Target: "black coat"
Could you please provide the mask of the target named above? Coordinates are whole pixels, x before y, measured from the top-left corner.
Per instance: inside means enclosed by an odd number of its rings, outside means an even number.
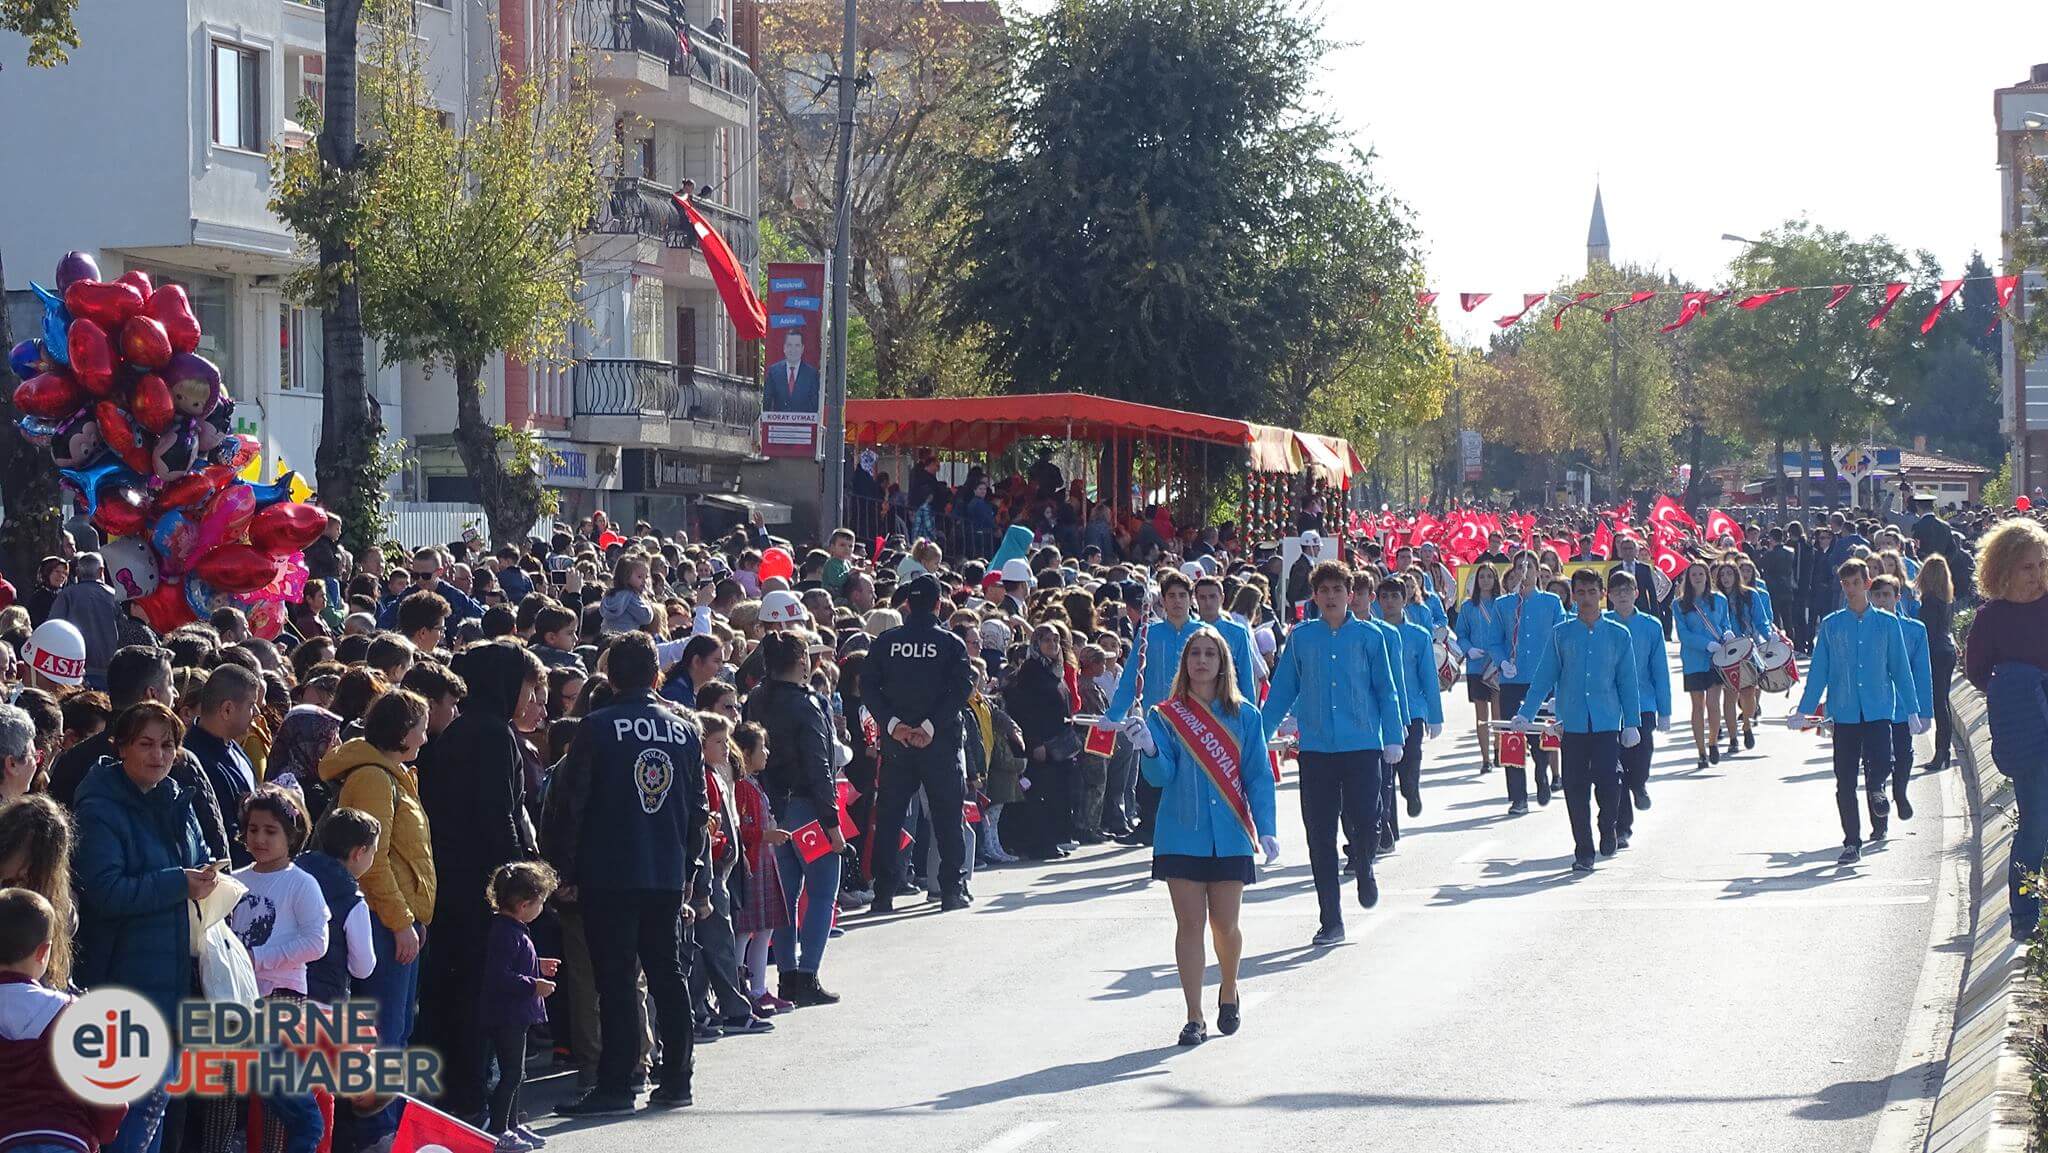
[[[760,781],[778,817],[793,796],[809,800],[818,814],[837,814],[837,797],[834,770],[834,740],[825,702],[805,685],[770,679],[750,696],[745,707],[745,717],[766,729],[769,753]]]
[[[522,811],[525,799],[525,761],[511,719],[530,668],[530,655],[509,645],[493,643],[471,647],[456,660],[453,670],[465,680],[469,692],[456,719],[422,751],[418,772],[420,797],[432,830],[437,885],[436,920],[441,921],[443,908],[482,916],[487,879],[501,865],[533,856],[535,849]]]
[[[1043,746],[1064,732],[1071,732],[1071,715],[1065,683],[1055,668],[1034,654],[1021,662],[1004,694],[1005,709],[1022,731],[1027,750]]]

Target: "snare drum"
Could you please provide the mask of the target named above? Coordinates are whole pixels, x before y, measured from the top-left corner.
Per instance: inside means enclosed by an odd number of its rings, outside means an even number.
[[[1713,666],[1730,688],[1740,691],[1758,687],[1761,680],[1761,668],[1755,659],[1755,643],[1747,638],[1738,637],[1714,646],[1712,656]]]
[[[1455,651],[1440,637],[1433,644],[1440,690],[1448,690],[1456,683],[1460,676],[1460,667]]]
[[[1754,656],[1760,671],[1759,684],[1763,691],[1775,694],[1789,691],[1795,683],[1795,653],[1792,645],[1780,636],[1756,645]]]

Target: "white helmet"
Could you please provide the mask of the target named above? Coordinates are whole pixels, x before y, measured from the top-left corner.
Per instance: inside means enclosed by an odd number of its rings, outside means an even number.
[[[781,624],[799,623],[809,620],[809,615],[797,594],[786,589],[767,592],[762,598],[758,618],[762,623]]]
[[[33,670],[51,682],[75,688],[83,683],[86,659],[85,641],[78,628],[67,620],[49,619],[35,629],[23,649],[23,657]]]
[[[1012,558],[1004,563],[1001,569],[1001,579],[1004,584],[1019,583],[1029,586],[1035,585],[1035,577],[1026,558]]]
[[[1208,570],[1197,560],[1191,560],[1181,563],[1180,572],[1192,580],[1198,580],[1209,575]]]

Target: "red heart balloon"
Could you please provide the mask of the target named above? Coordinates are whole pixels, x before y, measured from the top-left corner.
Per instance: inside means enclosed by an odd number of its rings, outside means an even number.
[[[68,371],[60,369],[33,377],[17,386],[13,395],[13,402],[16,408],[26,415],[54,421],[67,417],[78,409],[86,398]]]
[[[174,351],[180,353],[193,353],[199,345],[201,331],[184,288],[175,284],[167,284],[158,288],[151,294],[147,303],[147,314],[164,325]]]
[[[131,285],[138,289],[145,301],[145,305],[154,292],[153,282],[149,274],[140,270],[131,269],[117,278],[117,282]]]
[[[175,418],[176,413],[168,387],[160,376],[150,373],[137,378],[131,398],[130,409],[136,420],[153,435],[161,435],[169,430]]]
[[[65,306],[72,317],[92,320],[107,332],[118,331],[129,318],[144,313],[145,303],[143,292],[131,283],[82,280],[69,285],[64,292]]]
[[[209,471],[189,473],[167,483],[157,494],[157,506],[162,510],[189,509],[200,505],[213,495],[219,484]]]
[[[281,557],[306,548],[325,532],[326,516],[322,510],[310,505],[286,501],[270,505],[257,512],[250,522],[249,533],[250,542],[260,551],[272,557]]]
[[[154,470],[151,453],[154,443],[153,438],[146,440],[133,421],[128,412],[111,400],[102,400],[95,405],[94,414],[99,426],[101,437],[129,467],[138,473],[148,476]]]
[[[159,321],[149,316],[137,316],[128,320],[120,331],[121,356],[132,365],[150,369],[160,369],[170,361],[173,351],[166,327]]]
[[[107,396],[112,389],[115,367],[114,351],[106,330],[89,318],[72,320],[68,332],[69,353],[71,370],[80,385],[95,396]]]
[[[91,518],[92,523],[112,537],[124,537],[139,534],[146,529],[154,515],[148,496],[136,486],[127,484],[107,484],[99,488],[97,509]]]
[[[186,600],[181,579],[166,576],[161,578],[156,589],[147,595],[130,601],[130,605],[135,606],[149,626],[160,634],[167,633],[180,626],[198,619]]]
[[[199,560],[193,570],[201,579],[221,590],[233,593],[253,592],[270,584],[276,578],[277,561],[251,545],[231,542],[217,547]]]
[[[200,541],[203,548],[245,540],[249,524],[255,511],[253,489],[245,483],[231,483],[219,489],[207,503],[200,519]]]

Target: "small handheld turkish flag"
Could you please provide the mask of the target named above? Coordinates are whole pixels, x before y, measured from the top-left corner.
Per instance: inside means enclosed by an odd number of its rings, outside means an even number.
[[[431,1150],[443,1153],[492,1153],[496,1145],[495,1140],[483,1132],[411,1098],[401,1098],[403,1107],[391,1146],[392,1153],[424,1153]]]
[[[1104,757],[1113,756],[1115,749],[1116,729],[1104,727],[1091,727],[1088,731],[1083,750],[1089,754]]]
[[[899,847],[899,851],[906,851],[914,844],[914,836],[907,830],[902,830],[900,834]]]
[[[1526,734],[1518,731],[1505,731],[1500,733],[1500,750],[1499,759],[1502,766],[1522,768],[1526,767],[1528,759],[1527,755]]]
[[[1542,734],[1539,744],[1539,748],[1544,751],[1561,751],[1561,735],[1555,731],[1546,728]]]
[[[792,842],[802,861],[807,864],[818,860],[832,851],[830,841],[818,821],[815,820],[792,831]]]
[[[982,819],[982,811],[979,805],[973,801],[963,802],[963,822],[970,824],[980,823]]]

